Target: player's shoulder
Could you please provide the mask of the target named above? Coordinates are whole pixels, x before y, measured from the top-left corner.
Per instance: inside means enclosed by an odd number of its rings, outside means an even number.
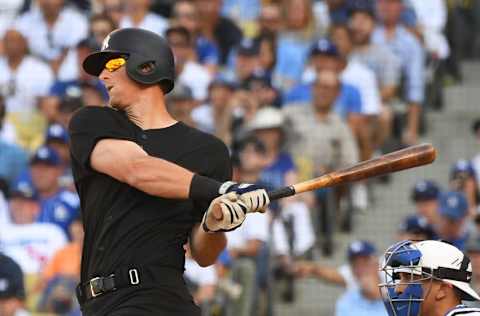
[[[200,147],[204,147],[221,152],[224,152],[228,154],[228,149],[224,142],[214,135],[200,130],[182,123],[186,129],[189,141],[194,146],[191,148]]]
[[[480,308],[468,307],[464,305],[461,305],[454,308],[454,309],[449,311],[445,316],[480,316]]]
[[[128,119],[124,113],[116,110],[110,107],[104,106],[86,106],[77,110],[73,115],[69,125],[69,132],[75,131],[79,129],[90,128],[100,126],[107,126],[113,124],[128,124]]]

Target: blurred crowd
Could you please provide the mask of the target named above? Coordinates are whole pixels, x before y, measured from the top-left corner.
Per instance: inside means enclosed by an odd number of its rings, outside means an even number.
[[[148,29],[165,37],[173,50],[176,64],[176,87],[167,97],[168,109],[175,119],[221,138],[231,150],[235,181],[260,184],[269,188],[277,188],[317,176],[416,143],[428,130],[425,117],[432,111],[441,111],[444,106],[444,86],[462,83],[461,61],[480,57],[480,1],[453,0],[158,0],[7,0],[0,5],[0,316],[39,314],[81,315],[73,293],[79,274],[83,234],[79,204],[70,169],[68,123],[73,113],[81,107],[108,104],[108,93],[99,79],[86,74],[80,65],[87,55],[100,48],[105,37],[116,28],[137,27]],[[318,259],[332,254],[336,231],[351,232],[355,227],[355,213],[369,208],[375,199],[375,187],[390,182],[389,176],[353,185],[326,189],[272,203],[266,215],[251,213],[240,228],[227,234],[229,246],[214,266],[202,268],[186,253],[185,278],[204,315],[272,315],[274,302],[295,302],[295,279],[314,277],[346,288],[336,306],[336,315],[386,315],[378,291],[378,252],[370,241],[356,241],[350,244],[345,265],[338,268],[318,264]],[[421,239],[441,238],[468,252],[473,262],[475,284],[480,290],[480,218],[478,214],[480,169],[480,155],[452,163],[449,182],[442,187],[430,180],[422,180],[412,186],[411,198],[417,208],[398,229],[399,239]],[[474,136],[480,140],[480,121],[473,125]]]

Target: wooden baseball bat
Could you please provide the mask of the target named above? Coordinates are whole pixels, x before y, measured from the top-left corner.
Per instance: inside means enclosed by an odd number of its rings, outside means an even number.
[[[316,178],[285,187],[269,191],[268,195],[271,201],[322,188],[329,187],[353,182],[412,168],[432,163],[436,157],[436,150],[430,143],[413,146],[387,154],[368,160],[357,163],[349,167],[328,173]],[[219,220],[223,218],[222,212],[219,206],[213,210],[215,218]]]
[[[436,149],[430,144],[421,144],[400,150],[358,163],[346,168],[331,172],[316,178],[278,189],[268,192],[270,200],[275,200],[295,195],[300,193],[353,182],[412,168],[432,163],[436,157]]]

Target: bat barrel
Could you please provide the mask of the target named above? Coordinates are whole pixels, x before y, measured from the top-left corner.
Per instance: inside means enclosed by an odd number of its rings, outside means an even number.
[[[434,161],[436,157],[436,149],[430,144],[423,144],[414,146],[362,162],[361,162],[350,167],[329,173],[317,178],[286,187],[278,189],[268,192],[270,200],[274,200],[295,195],[296,194],[304,192],[351,182],[363,180],[372,177],[403,170],[428,164]]]

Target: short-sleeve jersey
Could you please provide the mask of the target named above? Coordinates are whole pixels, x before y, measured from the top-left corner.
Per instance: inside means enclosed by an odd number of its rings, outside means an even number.
[[[201,201],[165,199],[142,192],[105,174],[94,171],[90,165],[90,156],[97,142],[102,139],[118,139],[132,141],[141,146],[149,155],[167,160],[202,175],[221,181],[225,181],[231,178],[231,168],[228,150],[222,142],[213,136],[203,133],[180,122],[166,128],[143,130],[131,121],[124,112],[107,107],[85,107],[76,112],[72,119],[69,127],[73,175],[80,198],[82,217],[85,229],[85,237],[81,269],[81,280],[84,282],[96,276],[107,276],[119,268],[127,266],[165,266],[184,271],[184,252],[183,247],[194,224],[200,221],[210,201]]]

